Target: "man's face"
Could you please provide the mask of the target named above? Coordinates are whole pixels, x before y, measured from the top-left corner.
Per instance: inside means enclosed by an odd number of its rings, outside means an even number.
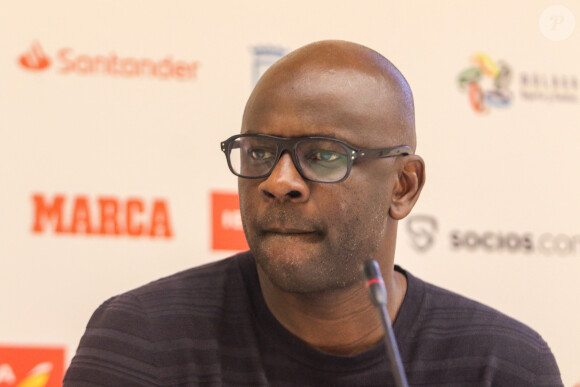
[[[387,254],[386,235],[388,223],[393,221],[388,215],[392,190],[396,180],[397,158],[369,159],[355,163],[349,177],[341,183],[318,183],[306,181],[299,175],[289,155],[285,152],[270,176],[264,179],[239,179],[239,192],[242,218],[247,240],[260,268],[275,285],[286,291],[305,293],[343,288],[359,281],[362,262]],[[247,106],[242,127],[242,133],[259,133],[285,137],[324,136],[336,138],[359,148],[374,148],[401,145],[388,135],[390,127],[395,132],[401,123],[398,119],[397,102],[385,86],[382,79],[352,70],[327,71],[311,69],[296,76],[268,79],[258,86]]]

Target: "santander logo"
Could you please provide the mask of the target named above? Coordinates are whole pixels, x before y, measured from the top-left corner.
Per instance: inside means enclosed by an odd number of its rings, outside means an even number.
[[[175,59],[170,55],[158,59],[143,57],[120,56],[114,50],[104,54],[87,54],[69,47],[65,47],[58,50],[54,56],[55,60],[54,64],[58,73],[64,75],[74,74],[84,76],[108,76],[116,78],[147,79],[189,81],[197,80],[200,62]],[[44,70],[50,67],[52,63],[51,59],[43,50],[39,42],[35,41],[27,52],[19,56],[19,63],[24,69],[32,71]]]
[[[44,70],[50,66],[51,61],[49,57],[45,54],[39,42],[36,41],[32,43],[30,50],[20,56],[19,61],[20,65],[26,69],[34,71]]]

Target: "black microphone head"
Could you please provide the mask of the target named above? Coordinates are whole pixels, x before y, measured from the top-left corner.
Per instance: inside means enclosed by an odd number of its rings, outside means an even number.
[[[364,266],[363,271],[364,275],[367,280],[378,279],[382,280],[382,278],[380,270],[378,263],[374,260],[371,259],[364,262]]]

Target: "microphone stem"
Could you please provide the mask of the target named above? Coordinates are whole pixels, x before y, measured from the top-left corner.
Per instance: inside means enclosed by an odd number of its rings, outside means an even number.
[[[387,311],[386,304],[382,303],[377,306],[385,333],[384,340],[387,351],[392,373],[397,387],[408,387],[408,384],[397,345],[389,315]]]
[[[397,387],[408,387],[408,384],[392,326],[387,310],[387,294],[378,263],[372,259],[366,261],[363,266],[363,272],[364,276],[367,280],[366,286],[369,290],[369,294],[372,304],[377,308],[384,330],[384,341],[393,377]]]

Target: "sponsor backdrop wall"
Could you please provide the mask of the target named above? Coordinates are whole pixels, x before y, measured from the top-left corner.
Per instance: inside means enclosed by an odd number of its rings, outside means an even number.
[[[228,170],[218,142],[238,132],[243,105],[259,75],[283,54],[311,41],[330,38],[351,40],[370,46],[393,60],[411,83],[416,101],[419,152],[427,163],[427,184],[412,216],[400,223],[397,262],[418,276],[481,301],[519,319],[540,332],[553,349],[567,387],[580,381],[580,226],[578,167],[580,160],[580,2],[571,0],[547,1],[388,1],[326,2],[298,1],[195,2],[187,1],[0,1],[0,386],[14,386],[28,378],[37,378],[48,386],[57,385],[70,360],[92,312],[105,299],[165,275],[226,256],[245,247],[236,195],[237,181]]]

